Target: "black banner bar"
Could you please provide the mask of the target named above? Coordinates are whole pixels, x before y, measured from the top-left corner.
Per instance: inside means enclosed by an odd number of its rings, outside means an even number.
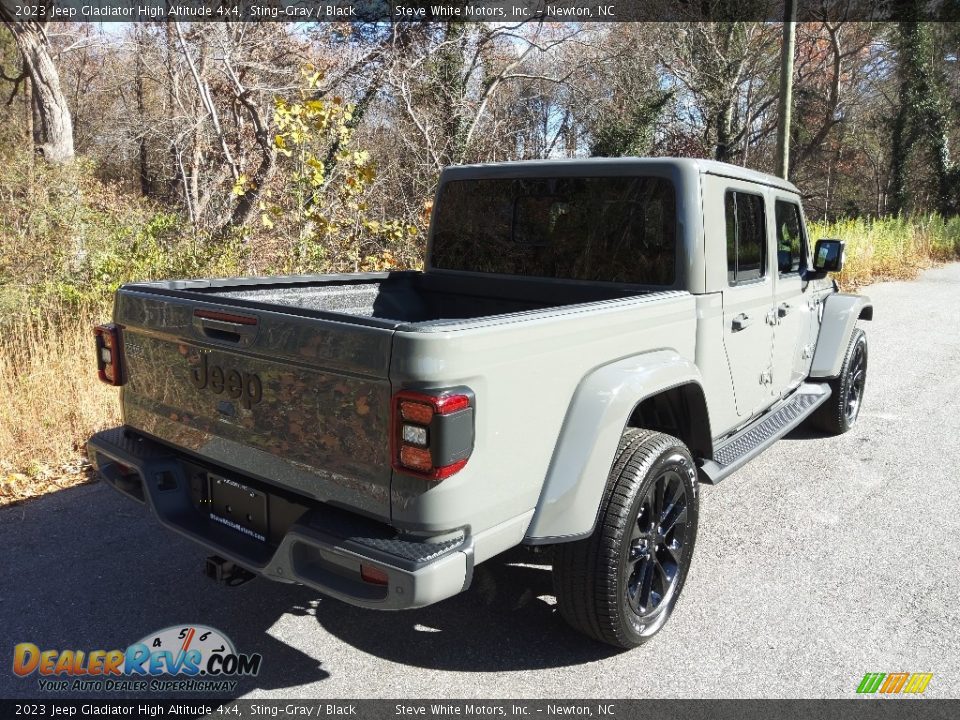
[[[784,0],[0,0],[6,18],[13,21],[144,22],[167,20],[233,22],[492,22],[511,23],[534,22],[642,22],[665,21],[780,21],[784,19]],[[827,20],[876,21],[960,21],[960,0],[797,0],[797,20],[802,22]]]
[[[427,720],[441,720],[447,718],[487,719],[492,718],[584,718],[632,720],[953,720],[960,715],[960,700],[933,700],[897,698],[864,697],[848,700],[575,700],[326,700],[213,700],[209,699],[169,700],[0,700],[0,717],[5,719],[113,718],[130,717],[143,718],[289,718],[382,720],[392,718],[423,718]]]

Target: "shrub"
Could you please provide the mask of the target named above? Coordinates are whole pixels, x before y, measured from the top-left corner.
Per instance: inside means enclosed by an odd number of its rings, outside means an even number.
[[[58,314],[63,309],[102,311],[108,309],[114,292],[123,282],[177,277],[234,275],[243,273],[246,248],[242,237],[214,238],[191,227],[179,215],[157,208],[144,199],[124,193],[121,188],[96,179],[92,165],[82,159],[69,166],[53,167],[13,158],[0,169],[0,194],[7,202],[0,204],[0,310],[4,311],[4,324],[25,314],[40,318]]]

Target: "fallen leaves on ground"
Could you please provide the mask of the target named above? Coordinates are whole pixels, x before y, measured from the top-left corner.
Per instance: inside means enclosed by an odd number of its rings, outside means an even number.
[[[13,505],[28,499],[41,496],[59,490],[93,482],[97,479],[87,458],[79,457],[69,462],[58,466],[46,466],[32,467],[29,474],[21,472],[0,473],[0,507]]]

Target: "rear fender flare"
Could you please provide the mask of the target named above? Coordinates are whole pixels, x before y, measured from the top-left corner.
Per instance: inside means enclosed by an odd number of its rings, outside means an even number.
[[[544,544],[569,541],[588,536],[593,531],[607,478],[622,434],[635,408],[645,399],[665,390],[690,383],[702,386],[701,375],[696,365],[673,350],[660,350],[630,357],[595,369],[580,382],[569,405],[546,476],[535,512],[524,541],[529,544]]]
[[[873,305],[867,297],[861,295],[841,294],[829,295],[824,302],[820,331],[809,374],[811,378],[835,378],[839,376],[844,357],[858,319],[873,320]]]

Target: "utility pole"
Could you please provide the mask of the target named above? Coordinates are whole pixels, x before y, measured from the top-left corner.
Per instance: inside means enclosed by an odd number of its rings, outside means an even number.
[[[777,174],[787,180],[789,171],[790,133],[792,102],[793,68],[794,64],[796,18],[796,0],[785,0],[780,79],[779,112],[777,139]]]

